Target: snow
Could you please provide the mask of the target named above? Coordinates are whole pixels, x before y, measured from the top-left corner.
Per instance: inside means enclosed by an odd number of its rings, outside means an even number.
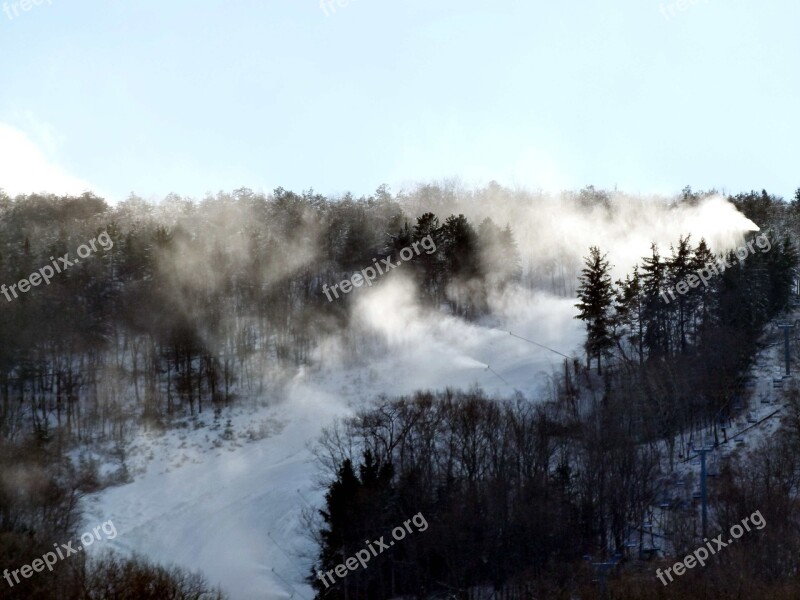
[[[365,331],[380,338],[379,351],[367,345],[361,349],[361,360],[349,365],[339,347],[343,340],[329,340],[319,348],[318,367],[300,370],[281,394],[224,410],[216,422],[212,410],[186,420],[186,426],[158,435],[141,431],[129,445],[127,463],[134,480],[127,485],[106,489],[88,499],[86,522],[114,521],[118,537],[91,548],[95,552],[107,546],[123,552],[138,552],[149,559],[202,571],[212,585],[220,584],[233,600],[313,598],[312,588],[302,581],[309,574],[315,548],[303,523],[303,510],[321,506],[324,492],[316,486],[318,471],[309,448],[324,428],[380,395],[409,394],[419,389],[468,388],[479,383],[489,394],[507,398],[519,389],[533,398],[553,370],[560,372],[563,358],[510,336],[507,330],[563,351],[570,351],[580,339],[580,325],[571,318],[573,301],[536,298],[507,307],[502,329],[496,323],[470,324],[454,317],[420,313],[401,282],[375,291],[359,306]]]

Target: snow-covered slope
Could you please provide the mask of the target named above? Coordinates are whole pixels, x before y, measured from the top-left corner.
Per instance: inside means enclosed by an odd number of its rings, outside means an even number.
[[[128,466],[135,479],[132,483],[103,491],[87,502],[87,522],[112,519],[119,533],[108,545],[122,551],[136,551],[154,560],[203,571],[212,584],[221,584],[234,600],[313,598],[312,589],[302,581],[309,571],[314,549],[302,521],[303,509],[321,505],[322,491],[315,487],[316,468],[309,447],[324,427],[381,394],[408,394],[418,389],[467,388],[479,383],[488,393],[506,397],[518,390],[532,396],[547,383],[547,375],[560,368],[562,357],[510,336],[507,330],[569,352],[580,338],[580,326],[572,317],[572,301],[531,298],[507,310],[502,329],[493,324],[473,325],[451,317],[420,314],[408,297],[408,290],[400,284],[376,292],[357,308],[365,329],[379,338],[382,352],[363,351],[360,360],[347,367],[335,339],[319,350],[319,368],[300,370],[280,396],[263,398],[254,406],[234,406],[215,421],[211,411],[187,420],[187,426],[157,437],[141,432],[128,448]]]

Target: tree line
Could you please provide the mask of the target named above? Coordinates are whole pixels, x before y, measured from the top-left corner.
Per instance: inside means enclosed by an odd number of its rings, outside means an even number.
[[[621,600],[759,597],[794,598],[800,589],[800,534],[794,525],[800,518],[800,499],[794,482],[800,474],[799,423],[800,395],[795,388],[789,395],[789,418],[775,435],[756,443],[750,454],[739,454],[726,463],[710,487],[710,531],[724,531],[755,510],[761,510],[768,527],[738,541],[699,572],[691,572],[665,588],[655,577],[655,569],[673,564],[657,555],[668,539],[678,559],[702,544],[696,504],[692,503],[690,486],[681,497],[669,496],[663,482],[672,478],[663,443],[638,437],[636,417],[624,396],[608,392],[588,397],[580,415],[574,415],[564,397],[534,404],[524,398],[506,399],[486,397],[481,391],[419,392],[409,397],[382,399],[325,431],[315,451],[327,490],[322,508],[307,518],[319,548],[308,579],[320,599],[452,598],[474,600],[490,596],[504,600],[539,598],[599,598],[592,562],[619,561],[609,580],[610,597]],[[343,577],[324,583],[319,577],[398,524],[421,511],[429,528],[406,538]],[[652,531],[656,507],[669,505],[664,530]]]
[[[722,428],[742,405],[746,373],[753,362],[764,326],[788,311],[797,276],[797,250],[789,230],[779,233],[783,223],[767,223],[756,246],[754,233],[746,239],[756,250],[740,260],[734,251],[715,257],[703,239],[693,246],[688,236],[680,238],[665,258],[654,244],[649,255],[623,279],[612,282],[609,262],[597,246],[590,249],[580,279],[576,317],[586,323],[586,366],[595,361],[597,375],[603,377],[604,385],[627,397],[643,438],[660,438],[666,440],[673,461],[676,439],[697,429],[711,428],[717,442]],[[724,260],[729,266],[700,281],[698,271]],[[606,358],[606,371],[601,367]]]
[[[278,378],[282,368],[312,363],[311,353],[323,336],[348,328],[350,298],[327,303],[321,288],[369,265],[374,257],[391,256],[396,262],[399,250],[430,235],[438,251],[417,257],[403,270],[418,282],[419,301],[470,319],[487,313],[487,294],[519,278],[519,257],[511,228],[486,219],[476,226],[461,214],[442,219],[430,211],[410,217],[383,187],[367,198],[332,201],[310,191],[299,195],[279,188],[267,196],[244,189],[195,202],[174,195],[155,205],[133,197],[113,207],[94,195],[66,197],[32,195],[13,198],[0,194],[0,281],[10,285],[51,263],[51,256],[75,255],[76,248],[104,231],[114,244],[10,302],[0,296],[0,435],[12,438],[30,431],[43,438],[65,434],[71,439],[122,438],[135,423],[163,426],[175,416],[216,409],[240,398],[262,398],[270,381]]]

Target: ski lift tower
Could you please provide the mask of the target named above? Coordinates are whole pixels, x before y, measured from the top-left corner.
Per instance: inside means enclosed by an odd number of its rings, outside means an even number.
[[[707,478],[708,476],[706,460],[706,454],[714,451],[713,446],[705,445],[699,448],[691,448],[700,456],[701,466],[700,482],[701,488],[701,500],[702,530],[703,538],[707,538],[707,514],[708,510],[707,485]]]
[[[797,321],[794,323],[782,323],[778,324],[778,328],[782,329],[784,333],[785,357],[785,375],[790,376],[791,351],[789,334],[790,330],[794,329]]]
[[[591,557],[587,556],[583,557],[592,564],[590,565],[594,568],[600,596],[600,598],[604,600],[608,598],[607,580],[609,572],[615,567],[622,557],[619,553],[615,553],[611,560],[606,562],[591,562]]]

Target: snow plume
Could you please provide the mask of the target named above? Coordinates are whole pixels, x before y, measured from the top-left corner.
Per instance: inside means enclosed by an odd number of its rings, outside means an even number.
[[[291,223],[274,222],[267,232],[259,227],[258,206],[241,199],[237,201],[227,196],[221,195],[216,198],[208,198],[201,204],[202,212],[176,196],[168,197],[160,207],[160,221],[174,227],[173,243],[163,250],[159,258],[159,264],[181,295],[188,289],[197,291],[215,290],[230,284],[233,278],[257,276],[260,282],[268,285],[283,280],[319,257],[318,242],[322,235],[318,223],[309,209],[300,209]],[[255,242],[267,238],[270,251],[266,261],[261,262],[258,273],[247,272],[247,268],[252,262]]]
[[[350,310],[346,319],[315,307],[308,295],[319,294],[326,277],[332,284],[340,274],[324,271],[328,249],[342,244],[342,240],[328,239],[326,201],[316,196],[278,192],[270,199],[245,190],[207,198],[196,205],[173,194],[146,211],[132,199],[116,207],[121,221],[146,218],[162,224],[170,234],[158,250],[159,293],[172,310],[194,324],[202,346],[211,356],[230,357],[249,333],[248,321],[262,318],[254,314],[237,314],[236,307],[225,305],[229,295],[221,292],[233,286],[264,295],[263,304],[280,319],[291,311],[293,298],[302,298],[305,308],[301,319],[310,332],[303,359],[315,367],[332,371],[368,367],[377,393],[408,393],[417,388],[467,387],[478,383],[499,393],[532,392],[529,370],[549,372],[568,355],[579,354],[583,332],[574,317],[574,294],[583,259],[592,244],[608,253],[615,277],[624,277],[656,242],[664,256],[681,235],[691,235],[695,244],[704,237],[716,253],[739,246],[745,233],[758,228],[719,194],[696,195],[687,199],[634,196],[588,189],[558,194],[505,189],[495,183],[479,189],[466,189],[455,183],[420,186],[397,197],[411,226],[422,212],[434,212],[442,223],[452,214],[464,213],[476,230],[487,216],[501,229],[509,225],[519,250],[523,276],[520,284],[494,285],[493,280],[450,283],[450,295],[480,287],[490,314],[474,323],[418,304],[416,286],[406,266],[387,273],[370,288],[362,287],[337,302]],[[255,340],[248,347],[258,364],[250,372],[279,388],[295,375],[291,362],[278,359],[297,355],[286,339],[303,340],[293,329],[287,335]],[[489,272],[507,272],[514,259],[496,248],[481,249]],[[297,273],[319,272],[319,281],[309,285],[299,282]],[[552,352],[508,335],[508,331],[557,351]],[[374,231],[377,240],[394,231]],[[355,270],[372,266],[367,260]]]
[[[624,276],[649,253],[651,243],[657,243],[662,255],[669,255],[669,246],[676,243],[680,236],[691,235],[694,245],[703,237],[713,252],[720,253],[733,249],[742,242],[746,233],[759,230],[757,226],[743,215],[724,197],[716,193],[700,194],[689,200],[656,196],[640,196],[596,190],[590,187],[577,192],[548,193],[506,189],[494,183],[476,191],[464,188],[457,182],[449,181],[441,185],[421,185],[400,195],[401,204],[412,219],[427,211],[434,212],[443,221],[448,215],[463,213],[476,226],[489,216],[500,228],[510,225],[520,252],[526,284],[562,295],[573,295],[577,278],[590,246],[598,246],[608,257],[615,277]]]
[[[478,385],[499,396],[509,396],[518,391],[535,398],[541,390],[540,386],[531,387],[532,379],[545,379],[563,359],[557,354],[509,335],[509,331],[525,338],[533,338],[556,350],[568,353],[581,343],[580,325],[572,318],[574,301],[513,287],[496,299],[497,312],[489,319],[474,323],[421,306],[417,300],[417,291],[411,279],[398,274],[385,284],[360,294],[352,312],[352,329],[347,335],[358,337],[362,341],[360,355],[387,393],[407,394],[419,389],[465,388]]]
[[[508,224],[513,231],[523,265],[523,283],[489,290],[488,300],[491,316],[472,323],[419,305],[414,281],[403,271],[392,272],[375,288],[358,290],[351,308],[351,330],[344,335],[351,340],[346,347],[360,349],[359,355],[393,389],[458,387],[480,384],[503,396],[517,389],[536,396],[531,384],[531,372],[547,373],[563,360],[558,353],[580,356],[584,330],[575,319],[574,294],[583,258],[592,244],[609,254],[615,277],[624,277],[649,251],[654,242],[665,256],[680,236],[691,235],[694,244],[704,237],[712,250],[719,253],[735,247],[747,232],[759,229],[722,196],[712,194],[685,201],[655,197],[637,197],[618,193],[608,194],[590,189],[557,195],[504,190],[497,185],[471,192],[455,185],[421,186],[399,198],[411,221],[424,212],[434,212],[442,223],[451,214],[464,213],[476,229],[487,216],[501,228]],[[508,331],[552,349],[555,353],[509,335]],[[508,261],[511,257],[485,253],[497,261]]]

